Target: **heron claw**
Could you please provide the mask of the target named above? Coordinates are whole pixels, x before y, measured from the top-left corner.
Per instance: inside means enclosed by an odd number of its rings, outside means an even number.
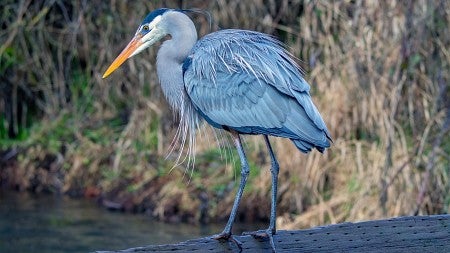
[[[235,243],[239,250],[239,252],[242,252],[242,243],[238,240],[230,233],[222,232],[222,233],[212,236],[212,239],[217,240],[222,243],[227,241],[231,241]]]

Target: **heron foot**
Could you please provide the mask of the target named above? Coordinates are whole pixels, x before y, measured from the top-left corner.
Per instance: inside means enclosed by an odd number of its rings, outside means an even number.
[[[243,235],[250,235],[254,238],[260,241],[263,241],[269,239],[271,245],[272,251],[273,252],[275,253],[276,251],[274,240],[273,236],[274,236],[276,231],[269,228],[270,229],[264,230],[252,231],[248,232],[244,232]]]
[[[239,250],[239,252],[242,252],[242,243],[234,237],[231,233],[223,232],[222,233],[215,235],[212,236],[212,239],[217,240],[222,243],[224,242],[231,241],[235,243]]]

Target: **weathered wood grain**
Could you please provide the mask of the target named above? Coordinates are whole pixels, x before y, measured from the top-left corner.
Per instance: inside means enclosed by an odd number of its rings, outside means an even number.
[[[288,231],[280,230],[274,237],[277,252],[395,252],[405,252],[409,253],[418,252],[450,252],[450,215],[435,215],[431,216],[411,216],[388,219],[353,223],[344,223],[302,230]],[[196,239],[174,244],[145,246],[118,251],[97,251],[103,253],[122,252],[120,253],[141,252],[240,252],[234,242],[226,242],[222,243],[208,237]],[[242,242],[242,252],[271,252],[270,243],[266,240],[258,240],[247,235],[234,237]]]

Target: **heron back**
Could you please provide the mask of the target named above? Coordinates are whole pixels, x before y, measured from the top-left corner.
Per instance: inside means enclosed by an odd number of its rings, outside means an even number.
[[[311,100],[309,92],[310,87],[303,77],[301,69],[292,58],[279,41],[265,34],[251,31],[228,29],[209,34],[197,42],[183,65],[184,81],[186,92],[197,110],[209,123],[218,128],[229,128],[244,134],[265,134],[288,138],[303,152],[307,152],[314,148],[322,151],[329,146],[330,135],[320,114]]]

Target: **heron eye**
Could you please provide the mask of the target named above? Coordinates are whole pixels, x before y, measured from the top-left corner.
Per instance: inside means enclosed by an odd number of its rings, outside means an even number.
[[[148,31],[149,30],[149,26],[148,25],[144,25],[142,29],[145,31]]]

